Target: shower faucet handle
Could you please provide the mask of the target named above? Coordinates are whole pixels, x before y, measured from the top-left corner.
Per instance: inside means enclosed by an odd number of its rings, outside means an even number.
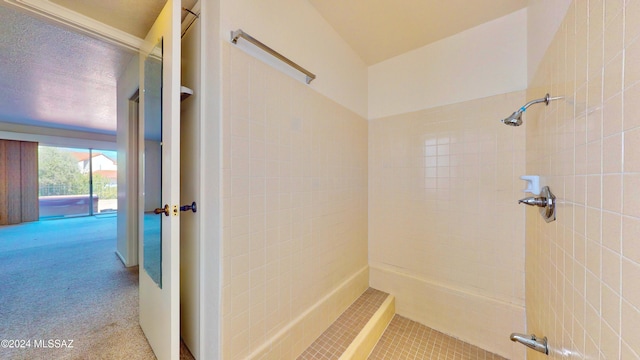
[[[541,190],[541,197],[527,197],[519,200],[518,203],[527,205],[541,207],[540,212],[543,217],[547,223],[556,220],[556,198],[554,194],[550,190],[548,186],[544,186]]]
[[[531,206],[546,207],[547,205],[547,199],[542,197],[529,197],[521,199],[517,202],[520,204],[525,204]]]
[[[520,343],[534,350],[542,353],[548,355],[549,351],[548,346],[548,341],[546,336],[542,338],[537,337],[535,334],[528,335],[516,333],[512,333],[510,336],[510,340],[516,342]]]

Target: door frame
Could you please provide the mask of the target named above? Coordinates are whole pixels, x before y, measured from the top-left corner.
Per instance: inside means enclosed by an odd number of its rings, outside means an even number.
[[[139,164],[139,156],[133,154],[138,154],[139,144],[139,117],[140,97],[138,88],[129,100],[128,104],[129,114],[128,130],[129,132],[129,144],[126,144],[131,155],[127,156],[127,182],[128,186],[127,191],[128,194],[139,194],[138,174]],[[135,266],[139,264],[139,256],[138,251],[139,245],[138,230],[139,228],[137,211],[127,211],[127,216],[126,220],[127,226],[127,259],[126,266]],[[139,209],[138,196],[128,196],[125,200],[128,209]]]

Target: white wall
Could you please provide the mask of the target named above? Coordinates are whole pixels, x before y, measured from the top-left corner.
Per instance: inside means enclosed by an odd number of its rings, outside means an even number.
[[[491,96],[526,89],[527,85],[526,71],[527,9],[518,11],[437,42],[369,67],[368,118],[373,119]]]
[[[367,118],[367,69],[366,65],[315,9],[307,1],[289,0],[268,0],[262,1],[240,0],[221,0],[222,20],[221,35],[225,41],[229,41],[230,31],[241,29],[318,76],[310,86],[322,94],[362,116]]]
[[[92,168],[95,173],[95,171],[106,170],[117,170],[117,159],[112,159],[108,158],[104,155],[93,156],[95,157],[92,160]]]
[[[201,119],[200,115],[201,83],[201,60],[200,55],[201,23],[198,18],[192,25],[182,38],[181,51],[181,84],[193,90],[194,94],[181,102],[181,130],[180,152],[181,160],[181,179],[180,191],[181,205],[190,204],[195,201],[197,205],[202,205],[200,168],[201,160]],[[199,260],[200,248],[200,234],[201,212],[181,212],[180,221],[180,315],[181,338],[197,360],[204,358],[200,354],[200,264]]]
[[[527,15],[527,68],[528,84],[532,80],[544,55],[566,14],[569,6],[573,2],[570,0],[529,0],[529,5]]]
[[[137,210],[137,173],[138,159],[137,148],[137,121],[134,125],[130,123],[130,99],[138,89],[139,69],[139,60],[138,55],[134,55],[117,82],[117,139],[118,161],[118,200],[117,253],[126,266],[134,266],[138,264],[138,255]]]
[[[200,304],[204,305],[199,309],[200,329],[200,338],[206,341],[200,341],[200,359],[221,359],[221,353],[221,216],[221,137],[221,116],[222,112],[221,85],[221,65],[220,0],[209,0],[201,2],[201,14],[200,18],[202,31],[201,42],[201,85],[200,118],[206,120],[201,121],[200,144],[201,149],[200,166],[201,202],[197,208],[201,218],[208,221],[200,221],[200,257],[199,261],[201,274],[200,281]]]

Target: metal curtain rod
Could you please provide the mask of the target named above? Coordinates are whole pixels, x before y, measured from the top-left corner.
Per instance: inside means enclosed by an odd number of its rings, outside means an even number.
[[[262,49],[263,50],[289,65],[290,66],[306,75],[306,83],[308,84],[317,77],[316,75],[305,69],[300,66],[269,47],[258,40],[254,38],[240,29],[231,32],[231,42],[236,44],[239,37],[241,37]]]

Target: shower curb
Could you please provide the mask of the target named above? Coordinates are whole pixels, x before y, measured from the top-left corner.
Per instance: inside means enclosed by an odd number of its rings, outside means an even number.
[[[380,307],[369,320],[365,326],[338,360],[354,360],[367,359],[391,321],[395,314],[395,297],[389,294]]]
[[[323,359],[346,360],[366,359],[373,350],[395,314],[395,297],[385,292],[369,287],[334,321],[327,327],[325,331],[295,359],[300,360],[319,360]]]

